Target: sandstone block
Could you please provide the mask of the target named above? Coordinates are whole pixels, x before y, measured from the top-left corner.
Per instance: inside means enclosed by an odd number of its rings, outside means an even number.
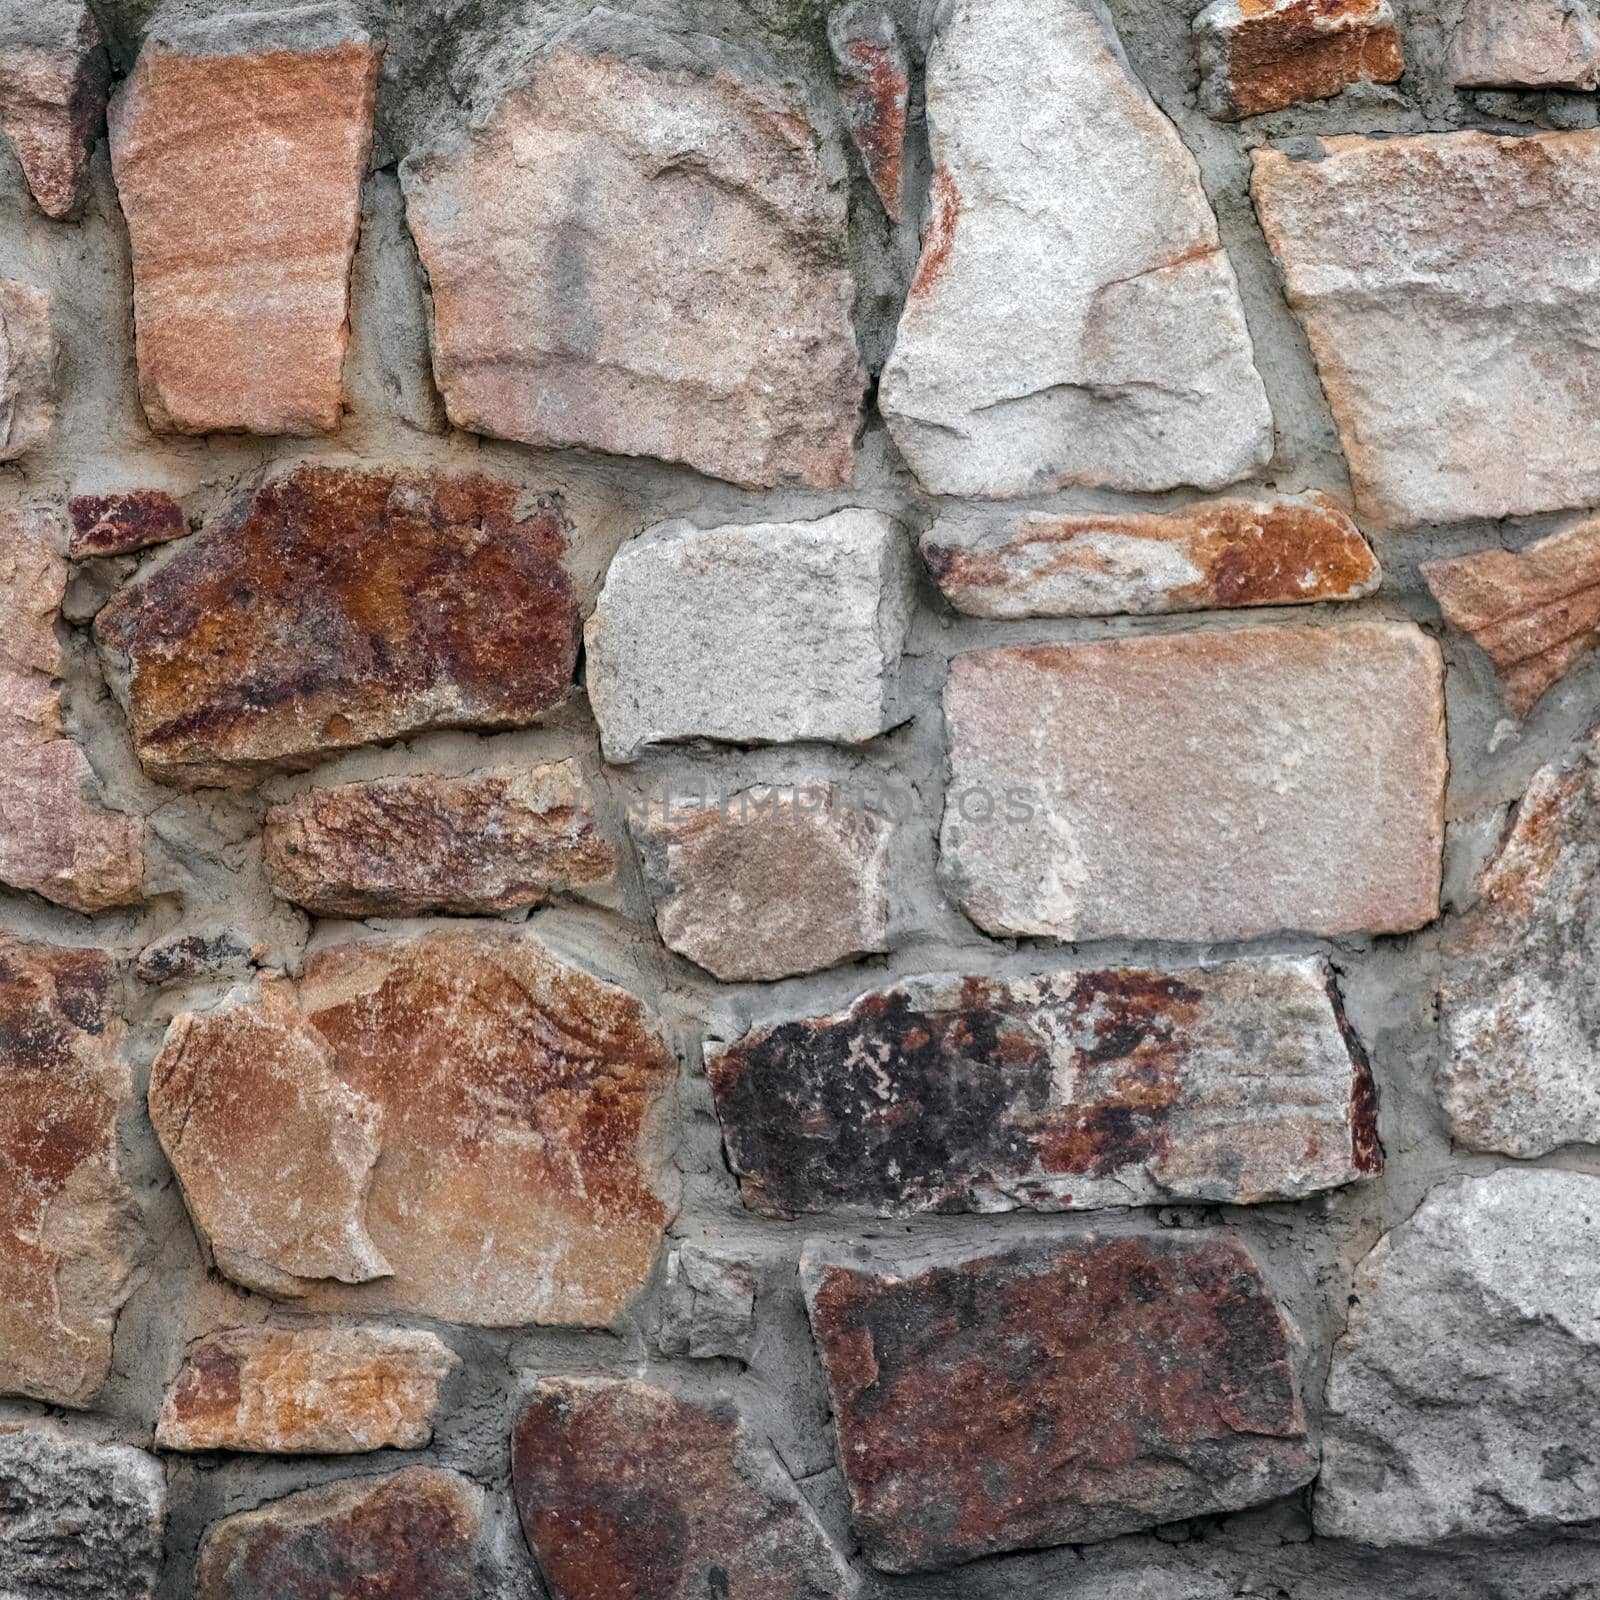
[[[1357,1270],[1348,1325],[1335,1347],[1328,1383],[1323,1464],[1313,1507],[1318,1532],[1377,1545],[1422,1544],[1449,1538],[1495,1539],[1592,1521],[1600,1474],[1591,1445],[1599,1421],[1600,1179],[1572,1172],[1506,1169],[1481,1178],[1461,1179],[1434,1189],[1412,1216],[1380,1241]]]
[[[162,1449],[189,1451],[229,1450],[281,1454],[332,1454],[425,1447],[431,1440],[440,1384],[459,1363],[452,1350],[430,1332],[372,1327],[292,1328],[250,1327],[222,1331],[191,1345],[157,1423],[156,1444]]]
[[[662,1315],[656,1341],[663,1354],[702,1359],[723,1358],[748,1361],[755,1340],[754,1313],[757,1279],[754,1263],[737,1254],[685,1244],[669,1253]]]
[[[808,1250],[801,1267],[814,1332],[823,1358],[855,1524],[872,1564],[890,1572],[919,1572],[1010,1550],[1097,1540],[1177,1519],[1243,1507],[1290,1492],[1315,1475],[1284,1317],[1245,1247],[1222,1234],[1169,1234],[1031,1243],[903,1271]]]
[[[165,1482],[159,1461],[141,1450],[72,1438],[49,1425],[0,1424],[0,1592],[17,1600],[153,1600],[159,1573],[165,1512]]]
[[[1264,500],[1227,499],[1200,503],[1169,513],[1027,513],[1001,521],[948,512],[923,536],[919,547],[924,561],[949,603],[964,614],[991,617],[1140,615],[1255,606],[1276,606],[1361,598],[1377,590],[1382,576],[1377,560],[1349,516],[1328,496],[1313,494]]]
[[[988,931],[1065,939],[1134,938],[1199,941],[1246,938],[1290,928],[1318,934],[1409,932],[1437,915],[1446,769],[1441,660],[1437,646],[1412,624],[1369,623],[1336,628],[1265,627],[978,651],[955,658],[945,695],[951,771],[941,842],[943,872],[967,914]]]
[[[629,993],[566,964],[526,936],[451,930],[401,944],[349,944],[312,957],[301,980],[263,982],[259,999],[175,1020],[151,1074],[150,1115],[196,1222],[224,1273],[247,1285],[319,1308],[354,1305],[490,1326],[609,1323],[646,1280],[676,1201],[672,1121],[677,1065],[651,1014]],[[358,1295],[334,1293],[334,1283],[365,1285]]]
[[[358,231],[360,189],[370,151],[379,49],[335,7],[310,7],[246,21],[234,15],[156,29],[144,39],[134,70],[110,104],[110,157],[131,243],[140,394],[150,426],[158,432],[201,434],[217,431],[308,435],[335,429],[341,418],[341,375],[347,339],[349,273]]]
[[[75,497],[69,503],[72,531],[68,552],[73,561],[129,553],[185,536],[189,530],[182,507],[171,495],[157,489]]]
[[[708,474],[759,487],[793,480],[820,487],[848,481],[864,378],[853,337],[844,194],[820,158],[817,135],[801,106],[771,85],[689,62],[689,42],[660,39],[658,55],[684,64],[673,70],[632,61],[574,34],[544,57],[533,72],[454,153],[407,158],[401,169],[409,222],[432,290],[434,368],[451,420],[458,426],[535,445],[576,446],[687,463]],[[630,33],[644,46],[650,31],[634,18]]]
[[[210,1528],[201,1546],[196,1571],[196,1600],[331,1600],[332,1595],[371,1596],[376,1600],[470,1600],[477,1592],[477,1544],[482,1524],[483,1492],[456,1472],[418,1467],[383,1476],[351,1479],[294,1495],[222,1521]]]
[[[553,504],[520,511],[516,486],[471,475],[430,475],[306,466],[256,487],[221,524],[191,542],[157,573],[121,592],[98,616],[95,636],[127,673],[127,701],[137,752],[152,776],[188,787],[239,782],[272,765],[306,766],[327,752],[441,727],[503,727],[530,724],[569,693],[577,661],[578,619],[571,583],[561,564],[568,526]]]
[[[910,93],[910,66],[892,11],[879,0],[849,0],[829,16],[828,37],[849,131],[882,204],[892,220],[899,221]]]
[[[1449,81],[1458,86],[1508,87],[1588,91],[1600,86],[1600,33],[1587,0],[1468,0],[1451,42],[1447,66]]]
[[[30,191],[45,214],[59,220],[75,215],[87,195],[89,157],[104,120],[110,68],[92,12],[76,0],[39,0],[12,5],[0,23],[0,131],[14,148]]]
[[[1060,971],[1011,980],[976,976],[917,978],[862,997],[844,1014],[760,1026],[729,1047],[708,1051],[707,1067],[732,1168],[750,1209],[781,1216],[822,1210],[895,1217],[925,1212],[1081,1209],[1186,1199],[1239,1204],[1300,1197],[1380,1171],[1373,1082],[1325,966],[1315,960],[1280,958],[1184,970]]]
[[[554,1600],[612,1600],[625,1595],[656,1600],[698,1600],[711,1595],[760,1595],[763,1600],[851,1600],[860,1587],[800,1492],[766,1444],[755,1438],[727,1399],[704,1405],[642,1383],[602,1378],[551,1378],[538,1384],[518,1418],[513,1438],[513,1484],[525,1534]]]
[[[56,345],[50,319],[50,302],[47,293],[17,280],[0,278],[0,462],[13,461],[46,440],[56,418]]]
[[[889,905],[888,880],[889,829],[885,821],[850,803],[840,790],[824,783],[745,790],[700,807],[695,800],[670,800],[630,819],[656,905],[656,922],[665,944],[725,981],[764,981],[816,971],[886,948]]]
[[[1087,483],[1140,491],[1186,485],[1217,489],[1246,475],[1272,454],[1272,421],[1233,274],[1193,158],[1133,73],[1095,0],[1068,0],[1042,8],[1030,0],[955,0],[929,54],[925,84],[935,177],[921,260],[881,382],[880,405],[895,441],[925,488],[940,495],[1016,495]]]
[[[1304,324],[1347,456],[1362,524],[1388,528],[1541,512],[1600,501],[1600,415],[1585,396],[1600,383],[1600,314],[1592,240],[1600,199],[1600,131],[1509,137],[1474,131],[1379,139],[1350,136],[1322,140],[1320,158],[1302,161],[1266,147],[1254,151],[1253,191],[1257,212],[1283,269],[1289,302]]]
[[[909,567],[900,530],[881,513],[850,509],[812,522],[734,525],[701,529],[684,522],[664,523],[624,546],[615,557],[585,633],[589,692],[608,761],[629,762],[649,743],[698,738],[752,744],[805,740],[863,743],[887,729],[897,716],[898,674],[910,617]]]
[[[1194,32],[1201,73],[1200,104],[1213,118],[1228,121],[1334,96],[1355,82],[1392,83],[1405,71],[1401,42],[1389,0],[1215,0],[1195,19]]]

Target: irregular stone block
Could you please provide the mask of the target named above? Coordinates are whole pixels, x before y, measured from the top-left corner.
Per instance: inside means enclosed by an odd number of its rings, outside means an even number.
[[[673,1107],[678,1066],[654,1019],[631,994],[564,963],[530,938],[483,931],[449,931],[401,944],[351,944],[312,957],[301,980],[264,982],[258,1000],[175,1020],[151,1073],[150,1115],[196,1222],[224,1272],[243,1284],[318,1307],[353,1304],[487,1326],[608,1324],[644,1284],[676,1202]],[[359,1296],[333,1296],[322,1280],[366,1284]]]
[[[76,215],[87,195],[89,158],[104,121],[110,66],[93,16],[86,5],[70,0],[18,0],[0,20],[0,131],[12,144],[33,197],[47,216],[60,220]]]
[[[1356,1272],[1346,1330],[1335,1345],[1327,1390],[1322,1471],[1313,1503],[1317,1532],[1366,1544],[1423,1544],[1454,1537],[1489,1540],[1592,1521],[1600,1474],[1591,1443],[1600,1424],[1600,1333],[1594,1310],[1600,1299],[1600,1178],[1571,1172],[1509,1169],[1442,1185],[1370,1252]]]
[[[1587,0],[1468,0],[1452,39],[1447,64],[1448,81],[1457,86],[1508,87],[1588,91],[1600,86],[1600,34]]]
[[[1200,105],[1212,118],[1229,121],[1333,96],[1356,82],[1393,83],[1405,71],[1402,48],[1390,0],[1215,0],[1194,20],[1194,33],[1201,74]]]
[[[443,727],[496,728],[529,724],[569,694],[577,662],[578,620],[572,585],[562,566],[568,524],[553,504],[520,513],[517,486],[473,476],[305,467],[259,486],[220,525],[197,538],[151,577],[124,590],[98,615],[95,636],[128,669],[127,704],[138,755],[152,776],[187,787],[237,783],[271,765],[306,766],[336,750]]]
[[[574,446],[685,462],[703,472],[756,487],[795,481],[823,488],[848,481],[864,380],[852,330],[845,196],[825,166],[805,110],[775,87],[691,61],[688,42],[662,37],[654,48],[671,69],[630,61],[574,32],[452,153],[409,158],[400,166],[409,222],[432,290],[434,374],[456,426],[536,445]],[[651,30],[630,18],[630,38],[650,48]]]
[[[1382,578],[1378,562],[1349,516],[1328,496],[1314,494],[1268,500],[1223,499],[1164,513],[1027,513],[1001,522],[948,512],[922,537],[919,551],[949,604],[965,614],[994,618],[1135,615],[1357,599],[1375,592]]]
[[[130,553],[185,536],[189,530],[182,507],[172,496],[158,489],[111,494],[76,496],[68,503],[72,527],[68,555],[75,560]]]
[[[296,1328],[249,1327],[226,1330],[191,1345],[157,1422],[157,1447],[185,1451],[223,1450],[285,1454],[332,1454],[425,1447],[431,1440],[440,1384],[460,1363],[452,1351],[432,1333],[374,1327]]]
[[[901,196],[910,93],[910,66],[891,11],[879,0],[849,0],[829,16],[828,36],[849,131],[873,185],[889,217],[898,223],[901,216]]]
[[[586,802],[581,770],[572,762],[541,766],[488,768],[463,777],[397,776],[313,790],[269,810],[264,836],[267,868],[277,894],[320,916],[412,916],[427,911],[494,913],[542,903],[554,895],[609,882],[616,870],[616,851]]]
[[[1286,1320],[1247,1250],[1225,1234],[1170,1234],[1030,1242],[996,1253],[950,1257],[914,1271],[875,1265],[869,1257],[837,1261],[809,1248],[801,1268],[813,1329],[824,1362],[856,1528],[872,1564],[890,1573],[929,1570],[1005,1551],[1102,1539],[1177,1519],[1232,1510],[1289,1493],[1314,1477],[1318,1460],[1307,1440]]]
[[[660,1600],[701,1600],[705,1596],[759,1595],[764,1600],[848,1600],[859,1593],[858,1582],[825,1533],[810,1506],[767,1446],[754,1437],[728,1399],[705,1405],[641,1383],[605,1378],[550,1378],[539,1383],[517,1419],[513,1440],[513,1484],[524,1531],[554,1600],[606,1600],[623,1595]]]
[[[201,1545],[196,1572],[196,1600],[319,1600],[340,1593],[390,1600],[467,1600],[477,1592],[477,1545],[482,1525],[483,1491],[453,1471],[415,1467],[385,1476],[351,1479],[291,1496],[214,1524]]]
[[[747,1362],[755,1340],[754,1311],[757,1281],[754,1265],[747,1259],[685,1243],[668,1255],[662,1315],[656,1343],[663,1354],[702,1359],[725,1358]]]
[[[824,1211],[899,1217],[925,1212],[1083,1209],[1184,1199],[1240,1204],[1301,1197],[1381,1171],[1374,1083],[1325,966],[1316,960],[1283,958],[1184,970],[1059,971],[1026,978],[926,977],[863,996],[844,1014],[760,1026],[729,1047],[707,1050],[707,1068],[728,1153],[747,1207],[773,1216]]]
[[[1271,457],[1273,427],[1234,276],[1193,158],[1131,71],[1095,0],[1068,0],[1042,8],[1032,0],[955,0],[929,54],[925,86],[935,174],[920,263],[881,382],[880,405],[893,438],[924,487],[937,495],[1018,495],[1089,483],[1145,492],[1186,484],[1215,489],[1241,478]]]
[[[50,321],[50,302],[47,293],[17,280],[0,278],[0,462],[15,460],[47,439],[56,417],[56,345]]]
[[[1600,520],[1588,521],[1538,541],[1520,553],[1498,550],[1422,564],[1420,569],[1448,622],[1469,633],[1491,659],[1510,707],[1520,717],[1526,715],[1546,691],[1600,642]]]
[[[87,914],[130,903],[141,897],[145,832],[141,820],[108,810],[101,803],[97,780],[82,749],[63,730],[60,683],[68,664],[56,627],[67,585],[67,566],[59,554],[60,534],[54,516],[41,511],[0,509],[0,882]]]
[[[126,1030],[116,1007],[116,965],[101,951],[28,943],[0,934],[0,1167],[6,1178],[0,1185],[0,1391],[71,1406],[87,1406],[108,1376],[116,1317],[128,1295],[134,1243],[132,1198],[119,1169],[116,1122],[132,1095],[131,1077],[119,1051]]]
[[[609,762],[630,762],[646,744],[697,737],[747,744],[819,739],[848,744],[867,742],[892,724],[897,714],[898,677],[910,612],[909,566],[900,531],[886,516],[850,509],[815,521],[697,528],[686,522],[662,523],[618,551],[585,632],[589,694]]]
[[[143,983],[156,987],[198,980],[221,981],[231,979],[242,981],[251,975],[265,954],[265,948],[248,944],[242,936],[230,929],[196,933],[180,932],[152,942],[139,953],[135,963],[135,974]]]
[[[109,121],[112,166],[131,242],[140,397],[152,429],[199,435],[216,431],[306,435],[333,430],[341,420],[341,374],[347,339],[349,273],[358,231],[360,188],[371,146],[379,48],[335,6],[310,6],[248,20],[235,15],[168,26],[146,35],[132,73],[112,100]]]
[[[656,921],[664,943],[724,981],[764,981],[821,970],[887,947],[889,830],[884,820],[852,804],[841,791],[825,783],[742,790],[712,805],[673,799],[630,819],[656,906]]]
[[[1568,1143],[1600,1143],[1600,1009],[1592,980],[1591,931],[1600,920],[1596,891],[1600,866],[1600,733],[1592,729],[1560,760],[1536,773],[1495,856],[1477,879],[1478,900],[1449,934],[1440,1009],[1444,1045],[1437,1082],[1457,1144],[1523,1157],[1540,1157]]]
[[[0,1592],[17,1600],[152,1600],[159,1574],[165,1513],[165,1481],[159,1461],[141,1450],[69,1437],[51,1426],[0,1423]]]
[[[1265,627],[978,651],[955,658],[945,694],[951,773],[941,837],[942,871],[966,913],[986,931],[1079,941],[1106,938],[1202,941],[1250,938],[1275,931],[1396,933],[1418,928],[1437,915],[1446,771],[1442,663],[1437,645],[1411,624],[1372,623],[1333,628]]]
[[[1255,149],[1252,190],[1258,215],[1283,270],[1289,302],[1304,324],[1349,464],[1362,525],[1386,528],[1541,512],[1600,501],[1600,414],[1587,398],[1600,384],[1600,298],[1595,297],[1594,219],[1600,212],[1600,131],[1512,137],[1473,131],[1376,139],[1353,136],[1323,139],[1318,159],[1297,159],[1268,148]]]

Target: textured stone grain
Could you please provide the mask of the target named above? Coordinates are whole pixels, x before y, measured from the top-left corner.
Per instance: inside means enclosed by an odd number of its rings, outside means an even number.
[[[1453,36],[1446,68],[1450,81],[1458,86],[1505,87],[1588,91],[1600,86],[1600,33],[1587,0],[1468,0]]]
[[[0,18],[0,130],[14,148],[31,194],[47,216],[60,221],[78,213],[88,192],[89,155],[103,127],[110,68],[95,20],[87,6],[68,0],[42,0]]]
[[[56,343],[51,323],[50,298],[45,291],[21,281],[0,277],[0,463],[14,461],[45,441],[56,419]]]
[[[185,536],[190,531],[181,505],[165,491],[143,490],[111,494],[76,496],[68,503],[72,529],[68,552],[73,561],[129,553]]]
[[[668,1254],[662,1312],[656,1343],[663,1354],[701,1359],[721,1358],[748,1361],[754,1344],[757,1277],[754,1263],[737,1253],[685,1244]]]
[[[891,9],[879,0],[848,0],[829,15],[828,36],[848,129],[888,216],[898,222],[902,209],[902,190],[911,83],[909,61]]]

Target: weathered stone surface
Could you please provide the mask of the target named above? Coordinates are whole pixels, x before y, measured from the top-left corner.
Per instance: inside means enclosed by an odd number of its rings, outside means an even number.
[[[1413,1215],[1378,1243],[1357,1271],[1347,1329],[1335,1346],[1327,1393],[1323,1463],[1313,1508],[1318,1532],[1369,1544],[1422,1543],[1457,1537],[1488,1539],[1593,1520],[1600,1479],[1592,1443],[1600,1420],[1600,1178],[1569,1172],[1509,1169],[1444,1185],[1432,1191]]]
[[[264,837],[267,867],[277,893],[319,916],[407,916],[432,911],[492,913],[542,903],[553,895],[605,883],[616,873],[616,850],[585,800],[581,770],[572,762],[542,766],[488,768],[462,777],[398,776],[312,790],[269,811]]]
[[[1600,85],[1600,33],[1586,0],[1468,0],[1451,44],[1447,67],[1450,82],[1458,86],[1470,86],[1593,90]]]
[[[181,932],[154,941],[140,952],[135,963],[135,975],[144,983],[157,987],[197,980],[245,980],[259,964],[265,953],[263,947],[248,943],[243,936],[231,930],[215,930],[195,933]]]
[[[1446,761],[1441,657],[1437,645],[1411,624],[1370,623],[1334,628],[1267,627],[977,651],[955,658],[944,698],[952,770],[942,830],[942,870],[967,914],[988,931],[1082,940],[1119,937],[1200,941],[1245,938],[1280,930],[1392,933],[1418,928],[1437,915]]]
[[[15,460],[45,440],[56,417],[56,345],[50,319],[50,302],[47,293],[17,280],[0,278],[0,462]]]
[[[476,1551],[483,1515],[483,1491],[452,1470],[411,1468],[385,1476],[351,1479],[290,1496],[255,1511],[226,1518],[211,1528],[201,1546],[196,1572],[196,1600],[332,1600],[333,1595],[389,1600],[471,1600],[477,1591]]]
[[[165,1511],[165,1484],[159,1461],[141,1450],[74,1439],[49,1426],[0,1424],[0,1592],[10,1600],[152,1600],[158,1576]]]
[[[686,522],[663,523],[623,547],[614,558],[586,632],[588,687],[607,760],[627,763],[647,744],[695,737],[750,744],[802,740],[865,743],[892,724],[897,714],[898,676],[910,609],[909,564],[901,530],[881,513],[849,509],[815,521],[697,528]]]
[[[1373,1080],[1322,962],[1280,958],[1185,970],[1058,971],[1025,978],[927,977],[863,996],[844,1014],[759,1027],[728,1048],[708,1051],[707,1067],[730,1160],[750,1209],[782,1216],[819,1210],[899,1217],[926,1211],[1058,1210],[1188,1199],[1232,1203],[1298,1198],[1381,1170]]]
[[[694,800],[669,800],[630,818],[656,905],[656,921],[665,944],[725,981],[764,981],[821,970],[886,947],[889,911],[887,822],[856,806],[838,788],[823,783],[743,790],[702,806]]]
[[[1588,397],[1600,384],[1600,269],[1593,249],[1594,219],[1600,212],[1600,131],[1511,137],[1472,131],[1380,139],[1324,138],[1318,160],[1298,160],[1266,147],[1254,150],[1253,193],[1258,214],[1284,271],[1289,302],[1303,321],[1343,443],[1363,524],[1387,528],[1539,512],[1600,501],[1600,414]]]
[[[223,1331],[192,1344],[158,1419],[156,1441],[159,1448],[186,1451],[226,1450],[288,1454],[329,1454],[426,1447],[431,1438],[440,1382],[460,1363],[450,1349],[431,1332],[370,1327],[300,1328],[249,1327]]]
[[[1389,0],[1215,0],[1195,19],[1194,30],[1201,71],[1200,104],[1213,118],[1230,121],[1336,95],[1355,82],[1391,83],[1405,71],[1401,42]]]
[[[116,966],[102,952],[23,942],[0,934],[0,1391],[75,1406],[88,1405],[108,1375],[116,1316],[128,1294],[133,1245],[131,1196],[119,1171],[116,1124],[132,1093],[129,1072],[119,1053],[125,1029],[116,1008]]]
[[[229,16],[159,29],[145,38],[133,71],[112,101],[109,120],[112,167],[131,242],[140,394],[149,423],[157,432],[311,434],[335,429],[341,419],[341,372],[347,340],[348,282],[359,222],[359,190],[370,150],[379,49],[331,6],[270,14],[254,24]]]
[[[994,617],[1134,615],[1356,599],[1376,591],[1381,578],[1378,561],[1350,518],[1329,496],[1314,494],[1265,500],[1228,499],[1196,504],[1171,513],[1028,513],[1000,522],[954,513],[941,517],[919,542],[923,559],[952,607],[969,615]]]
[[[72,526],[68,554],[75,560],[128,553],[183,537],[190,531],[182,507],[170,494],[156,489],[112,494],[77,496],[68,503]]]
[[[676,1201],[671,1132],[677,1065],[649,1012],[628,992],[567,965],[529,938],[505,933],[451,931],[402,944],[350,944],[314,956],[301,980],[263,983],[259,1000],[175,1021],[152,1071],[150,1114],[196,1222],[227,1275],[272,1294],[330,1299],[319,1279],[367,1285],[339,1301],[485,1325],[606,1324],[644,1283]]]
[[[1450,933],[1440,1011],[1444,1046],[1437,1079],[1456,1142],[1474,1148],[1533,1158],[1574,1142],[1600,1143],[1600,1004],[1592,977],[1600,945],[1600,734],[1592,730],[1561,760],[1541,770],[1531,782],[1498,851],[1477,880],[1479,900]]]
[[[220,525],[194,540],[150,578],[123,591],[98,616],[95,636],[128,670],[128,708],[138,754],[152,776],[187,786],[237,782],[265,765],[304,765],[335,750],[439,727],[498,727],[528,724],[567,696],[577,663],[578,619],[571,583],[563,568],[566,522],[553,504],[520,509],[516,485],[472,476],[307,467],[259,486]]]
[[[1502,683],[1508,704],[1518,716],[1525,716],[1548,689],[1600,642],[1600,520],[1585,522],[1534,543],[1521,553],[1499,550],[1422,564],[1421,571],[1448,622],[1469,633],[1489,656]]]
[[[0,509],[0,881],[87,914],[138,900],[142,888],[144,831],[140,820],[106,810],[100,802],[97,782],[82,749],[64,733],[59,682],[66,669],[66,656],[56,626],[67,582],[67,566],[58,551],[61,540],[55,517],[42,511]]]
[[[1243,1507],[1287,1493],[1313,1478],[1317,1459],[1307,1440],[1285,1319],[1247,1250],[1226,1235],[1172,1234],[1027,1243],[995,1254],[955,1257],[903,1274],[869,1259],[838,1260],[809,1249],[801,1266],[815,1336],[824,1360],[856,1527],[872,1564],[891,1572],[919,1571],[1014,1549],[1096,1540],[1178,1519]]]
[[[461,427],[537,445],[570,445],[685,462],[711,475],[761,487],[792,480],[822,487],[848,480],[864,379],[852,332],[844,193],[831,183],[806,112],[773,86],[692,68],[686,43],[662,39],[660,50],[684,65],[660,69],[587,48],[572,34],[455,154],[408,158],[401,169],[410,225],[432,288],[434,370],[452,422]]]
[[[554,1600],[700,1600],[707,1596],[761,1596],[763,1600],[847,1600],[859,1592],[858,1582],[830,1542],[809,1505],[768,1447],[754,1438],[729,1400],[703,1404],[642,1383],[602,1378],[551,1378],[538,1384],[518,1418],[513,1438],[513,1482],[524,1531]]]
[[[828,35],[848,127],[874,188],[891,220],[900,220],[904,157],[910,94],[910,66],[891,10],[879,0],[849,0],[829,16]]]
[[[896,443],[925,488],[940,494],[1013,495],[1085,483],[1140,490],[1227,485],[1269,459],[1273,425],[1233,274],[1192,156],[1128,68],[1098,4],[1072,0],[1042,8],[1032,0],[955,0],[927,60],[928,118],[935,172],[922,258],[881,383],[880,406]]]
[[[17,0],[0,19],[0,130],[14,148],[30,191],[44,213],[57,220],[73,216],[82,205],[88,189],[88,157],[103,125],[110,68],[94,18],[86,5],[70,0],[43,0],[25,5]]]
[[[741,1256],[686,1243],[669,1253],[661,1321],[657,1333],[657,1345],[663,1354],[702,1359],[722,1358],[747,1361],[751,1352],[755,1335],[754,1312],[757,1278],[752,1262]]]

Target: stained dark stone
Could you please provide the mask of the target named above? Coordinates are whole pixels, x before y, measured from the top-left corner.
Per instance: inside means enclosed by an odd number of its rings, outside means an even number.
[[[147,490],[73,497],[68,505],[72,526],[68,553],[73,560],[127,553],[180,538],[190,531],[181,505],[164,491]]]

